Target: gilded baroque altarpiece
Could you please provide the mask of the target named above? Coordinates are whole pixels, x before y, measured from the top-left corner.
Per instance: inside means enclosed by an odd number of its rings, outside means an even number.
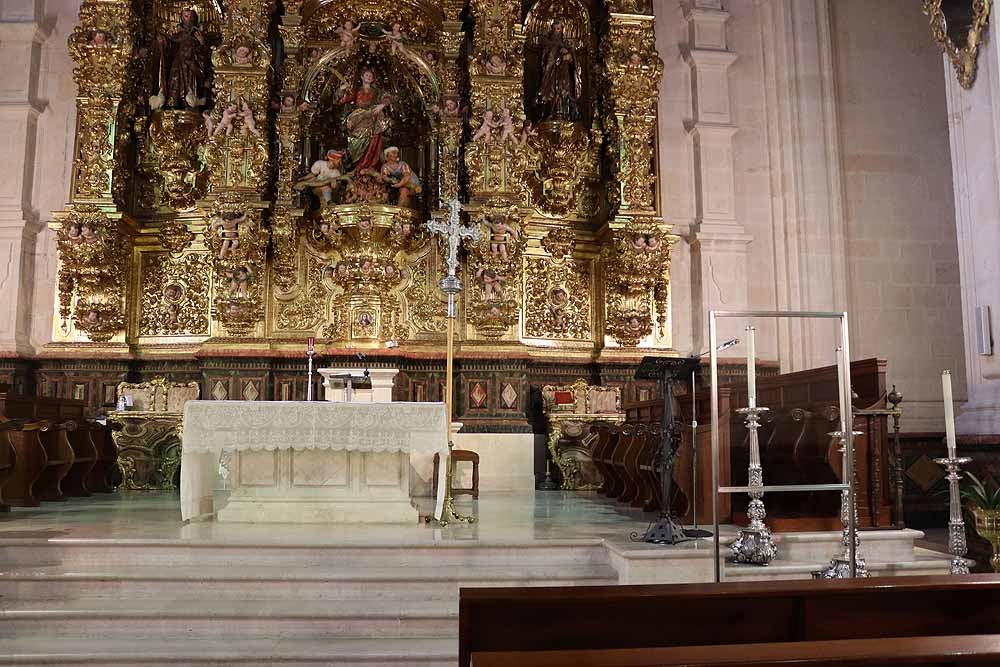
[[[443,250],[423,225],[445,214],[449,200],[461,199],[467,224],[482,227],[481,241],[463,246],[461,311],[458,328],[461,349],[530,350],[579,358],[670,348],[670,250],[675,238],[659,212],[657,161],[657,87],[662,73],[648,0],[614,0],[600,4],[578,0],[467,0],[377,2],[366,0],[84,0],[70,43],[78,89],[75,155],[69,203],[56,219],[59,266],[54,345],[67,349],[94,345],[150,352],[238,347],[257,352],[300,348],[309,335],[334,347],[439,348],[444,338]]]

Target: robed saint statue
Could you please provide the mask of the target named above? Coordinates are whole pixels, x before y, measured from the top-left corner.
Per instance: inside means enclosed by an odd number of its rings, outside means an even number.
[[[576,50],[564,33],[564,23],[557,18],[552,24],[549,32],[541,41],[541,82],[536,100],[542,120],[559,120],[574,121],[579,119],[579,102],[582,95],[582,81]]]

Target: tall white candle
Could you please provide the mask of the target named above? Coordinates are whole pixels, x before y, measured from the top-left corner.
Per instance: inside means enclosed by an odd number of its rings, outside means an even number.
[[[751,326],[746,326],[747,340],[747,375],[748,397],[748,406],[752,408],[756,407],[756,389],[755,366],[755,329]]]
[[[951,374],[949,370],[942,371],[942,382],[944,406],[946,435],[946,440],[949,458],[955,458],[956,454],[956,439],[952,389]]]

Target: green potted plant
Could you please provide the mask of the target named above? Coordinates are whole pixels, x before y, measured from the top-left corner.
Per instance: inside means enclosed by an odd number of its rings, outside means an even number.
[[[965,509],[972,514],[976,531],[979,535],[991,543],[993,554],[990,562],[995,573],[1000,573],[1000,488],[995,487],[991,490],[978,478],[974,474],[968,472],[964,473],[967,481],[963,486],[961,493],[962,498],[965,502]]]

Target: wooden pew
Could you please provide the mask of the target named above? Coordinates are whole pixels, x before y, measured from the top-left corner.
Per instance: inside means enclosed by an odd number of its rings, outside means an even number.
[[[1000,575],[974,575],[961,577],[938,576],[873,579],[636,586],[492,588],[463,588],[460,592],[460,666],[469,667],[472,652],[490,651],[588,650],[866,639],[911,636],[1000,634]]]
[[[937,637],[908,637],[779,643],[744,644],[694,647],[520,652],[477,652],[472,655],[472,667],[770,667],[774,665],[795,665],[801,667],[887,667],[899,665],[919,665],[923,667],[956,667],[968,665],[1000,665],[1000,634],[982,635],[953,635]]]
[[[87,476],[86,481],[87,489],[92,492],[109,493],[116,489],[113,480],[117,474],[118,449],[113,440],[110,425],[103,425],[96,422],[90,422],[90,435],[96,451],[96,461]]]
[[[4,488],[13,476],[16,468],[17,455],[9,432],[22,428],[23,422],[0,417],[0,512],[10,512],[10,506],[4,502],[5,495]]]
[[[11,431],[9,436],[16,453],[14,472],[6,488],[9,503],[27,506],[38,506],[42,500],[65,501],[64,479],[77,466],[76,478],[65,488],[71,492],[86,490],[84,482],[96,457],[91,446],[86,445],[89,436],[75,433],[86,423],[88,408],[86,401],[11,394],[0,391],[0,416],[12,419],[21,419],[27,423],[19,430]],[[71,438],[76,441],[83,460],[79,462]]]
[[[15,506],[36,507],[40,505],[40,499],[34,494],[34,484],[45,469],[47,462],[45,450],[40,438],[41,433],[50,426],[47,421],[31,421],[7,432],[15,452],[15,462],[12,474],[4,489],[6,501]]]

